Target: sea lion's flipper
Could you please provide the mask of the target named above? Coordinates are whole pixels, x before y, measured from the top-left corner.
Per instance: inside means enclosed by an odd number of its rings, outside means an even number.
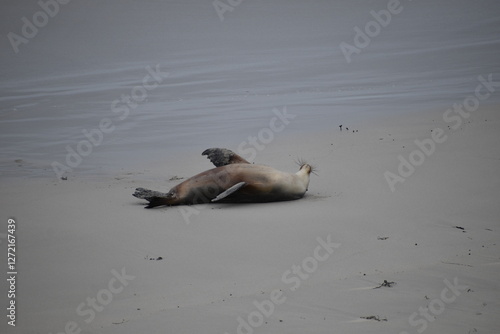
[[[201,155],[206,155],[211,162],[217,167],[218,167],[230,164],[249,164],[249,162],[238,155],[232,151],[224,148],[209,148],[204,151]]]
[[[169,200],[163,197],[153,197],[148,199],[149,202],[147,206],[145,206],[146,209],[153,208],[159,206],[170,205]]]
[[[132,195],[137,198],[149,200],[154,197],[168,197],[168,194],[143,188],[136,188],[135,193]]]
[[[241,188],[248,184],[245,182],[239,182],[223,192],[213,199],[210,201],[214,202],[218,201],[232,194],[237,191]]]
[[[160,192],[142,188],[137,188],[133,196],[138,198],[147,200],[149,202],[147,206],[144,208],[151,208],[164,205],[169,205],[171,200],[171,199],[168,194]]]

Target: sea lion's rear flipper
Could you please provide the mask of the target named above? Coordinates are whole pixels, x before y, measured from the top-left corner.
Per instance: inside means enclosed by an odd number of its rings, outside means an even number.
[[[168,197],[168,194],[143,188],[136,188],[135,193],[132,195],[137,198],[149,200],[150,198],[157,197]]]
[[[211,162],[217,167],[218,167],[230,164],[249,164],[249,162],[238,155],[232,151],[224,148],[209,148],[204,151],[201,155],[206,155]]]
[[[245,182],[239,182],[223,192],[213,199],[210,201],[214,202],[218,201],[232,194],[237,191],[241,188],[248,184]]]
[[[169,205],[171,200],[170,199],[169,194],[142,188],[136,188],[136,190],[133,196],[138,198],[147,200],[149,202],[147,206],[144,208],[151,208],[164,205]]]

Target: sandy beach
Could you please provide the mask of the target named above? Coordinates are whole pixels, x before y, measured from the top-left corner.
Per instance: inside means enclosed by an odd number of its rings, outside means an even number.
[[[2,180],[2,212],[15,220],[17,225],[19,313],[15,330],[25,333],[65,332],[100,333],[166,332],[241,333],[300,332],[323,333],[415,333],[428,328],[428,333],[495,333],[498,327],[500,257],[498,240],[500,231],[498,200],[499,190],[498,106],[487,106],[476,111],[457,130],[449,129],[442,118],[444,111],[426,112],[413,119],[388,117],[369,124],[352,124],[350,131],[335,129],[314,136],[284,138],[259,154],[256,161],[291,172],[297,169],[294,152],[319,167],[318,177],[313,175],[308,194],[302,200],[264,204],[216,204],[143,210],[144,202],[130,196],[138,186],[164,191],[179,182],[170,178],[185,178],[210,167],[210,162],[195,151],[192,156],[173,159],[137,170],[126,170],[98,179],[74,177],[64,181],[48,178]],[[442,128],[447,137],[393,192],[384,176],[387,171],[397,173],[400,155],[406,159],[418,148],[414,140],[424,141],[437,128]]]
[[[356,0],[349,1],[177,0],[162,1],[102,0],[98,2],[5,0],[0,11],[0,213],[0,299],[3,309],[0,333],[44,334],[177,333],[229,334],[288,333],[498,334],[500,326],[500,130],[500,7],[497,0],[464,1]],[[249,161],[293,173],[300,158],[317,167],[305,197],[295,201],[252,204],[214,204],[144,209],[146,202],[132,196],[137,186],[165,192],[178,183],[213,166],[201,153],[212,146],[233,150]]]

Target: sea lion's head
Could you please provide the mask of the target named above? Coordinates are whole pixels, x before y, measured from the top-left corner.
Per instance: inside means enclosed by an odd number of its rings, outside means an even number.
[[[318,169],[316,167],[312,165],[307,163],[305,160],[299,159],[297,162],[299,166],[300,166],[299,171],[304,171],[309,175],[312,173],[316,175],[318,175],[314,172]]]

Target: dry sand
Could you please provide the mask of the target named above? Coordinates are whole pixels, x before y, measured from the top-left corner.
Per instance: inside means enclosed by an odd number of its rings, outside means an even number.
[[[313,176],[307,196],[299,201],[244,205],[214,204],[192,207],[143,210],[144,202],[130,196],[137,186],[165,191],[180,181],[171,178],[186,178],[211,167],[209,162],[196,151],[145,164],[137,169],[122,169],[112,175],[80,178],[75,174],[65,181],[39,178],[2,178],[1,211],[5,221],[12,216],[17,222],[17,316],[15,328],[7,325],[5,319],[0,323],[1,333],[111,333],[421,333],[498,333],[500,301],[500,186],[499,106],[482,106],[455,131],[442,120],[444,110],[372,120],[357,124],[343,124],[350,129],[340,132],[336,125],[327,133],[311,133],[290,137],[285,132],[258,154],[256,161],[287,171],[297,170],[293,160],[301,156],[319,167],[319,176]],[[384,177],[386,171],[398,173],[399,158],[418,158],[416,141],[431,138],[436,128],[442,128],[446,137],[403,183],[397,183],[393,193]],[[0,266],[5,272],[7,256],[1,255]],[[7,290],[6,281],[2,280],[2,294]],[[236,143],[227,143],[226,147],[235,150]],[[1,239],[4,255],[6,239]],[[323,246],[330,239],[330,248]]]

